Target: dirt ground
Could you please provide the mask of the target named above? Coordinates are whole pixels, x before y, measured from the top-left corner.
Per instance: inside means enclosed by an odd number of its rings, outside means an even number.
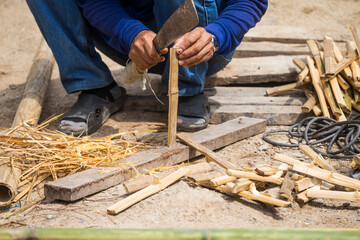
[[[3,218],[7,211],[0,212],[0,226],[7,227],[29,226],[34,227],[106,227],[129,228],[269,228],[273,227],[288,228],[360,228],[360,204],[317,199],[303,206],[295,202],[288,208],[271,208],[255,202],[226,196],[214,191],[193,185],[185,181],[180,181],[161,192],[137,204],[115,217],[105,216],[106,208],[122,198],[124,193],[121,185],[72,203],[54,202],[41,204],[32,209],[7,220]],[[40,33],[24,0],[0,0],[0,104],[1,108],[0,127],[10,127],[22,94],[27,74],[41,38]],[[318,31],[323,34],[341,33],[347,32],[350,24],[360,27],[360,0],[281,0],[270,0],[270,6],[260,25],[281,25],[306,27],[310,31]],[[275,147],[263,142],[261,134],[223,148],[218,153],[223,157],[241,166],[252,167],[259,164],[272,163],[272,156],[276,152],[299,158],[304,158],[298,150]],[[100,135],[136,129],[148,129],[152,122],[167,122],[164,114],[151,113],[121,112],[114,115],[99,131]],[[74,95],[68,96],[61,85],[56,67],[46,97],[43,113],[41,119],[46,119],[53,115],[62,113],[69,109],[76,99]],[[349,161],[332,162],[343,173],[349,173]],[[160,145],[164,145],[164,132],[160,132],[153,142]],[[119,68],[116,64],[105,58],[111,69]],[[128,137],[143,141],[146,136],[134,135]],[[50,127],[55,129],[58,122],[54,122]]]

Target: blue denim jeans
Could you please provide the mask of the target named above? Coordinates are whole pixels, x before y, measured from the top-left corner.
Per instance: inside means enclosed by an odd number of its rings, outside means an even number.
[[[52,50],[59,67],[60,77],[63,85],[68,93],[79,91],[104,87],[110,84],[114,81],[110,71],[95,49],[95,47],[115,61],[122,65],[126,64],[128,57],[120,53],[105,42],[101,33],[89,25],[87,21],[83,18],[81,11],[77,5],[75,0],[27,0],[28,5],[45,39]],[[211,75],[217,72],[223,68],[230,62],[233,52],[225,56],[215,54],[210,60],[191,67],[185,67],[179,66],[179,96],[193,96],[203,91],[206,77]],[[161,27],[172,13],[182,4],[183,0],[163,0],[154,0],[154,20],[144,24],[157,33]],[[213,0],[194,0],[195,5],[199,16],[199,26],[203,27],[215,20],[218,16],[219,1]],[[165,89],[167,89],[168,82],[169,66],[168,56],[165,56],[167,60],[148,70],[150,73],[162,74],[162,82]]]

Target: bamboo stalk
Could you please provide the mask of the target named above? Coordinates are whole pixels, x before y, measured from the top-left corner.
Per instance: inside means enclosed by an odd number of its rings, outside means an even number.
[[[256,167],[255,170],[256,173],[262,176],[270,176],[275,174],[280,170],[275,169],[270,166],[258,166],[260,167]]]
[[[360,202],[360,195],[358,191],[352,192],[336,191],[326,190],[308,189],[306,193],[307,197],[314,198],[322,198],[340,200],[345,201],[349,201]]]
[[[195,149],[205,155],[207,158],[208,159],[215,162],[221,166],[226,169],[236,169],[237,167],[232,163],[217,156],[217,154],[204,146],[196,142],[187,136],[183,134],[178,134],[177,137],[182,141],[191,147]]]
[[[13,168],[9,166],[5,165],[1,165],[0,168],[0,208],[3,207],[11,205],[11,204],[17,193],[18,187],[18,177],[21,173],[21,170],[17,168]]]
[[[343,94],[340,88],[338,81],[336,77],[329,79],[329,82],[334,95],[336,101],[339,107],[344,111],[344,110],[347,111],[346,105]]]
[[[360,56],[360,41],[359,36],[357,32],[356,28],[355,28],[352,26],[350,26],[350,32],[351,30],[352,37],[355,43],[355,45],[357,52],[358,56]]]
[[[308,67],[306,67],[298,74],[297,79],[297,83],[306,82],[304,81],[307,76],[309,75],[309,71]]]
[[[324,117],[329,117],[330,119],[330,114],[328,110],[322,86],[320,80],[320,78],[318,74],[316,69],[315,69],[313,60],[311,58],[307,56],[306,58],[310,72],[312,78],[312,82],[313,84],[319,100],[321,109]]]
[[[349,66],[353,63],[354,63],[357,58],[357,54],[356,56],[355,52],[351,52],[348,54],[340,61],[338,63],[336,66],[334,75],[336,75],[338,74],[347,68],[349,69]],[[351,78],[349,73],[347,79],[352,78],[353,78],[353,73],[351,73]]]
[[[346,106],[346,110],[345,112],[349,114],[350,114],[352,109],[352,105],[351,101],[352,101],[350,94],[350,91],[352,90],[348,89],[344,91],[344,99]]]
[[[132,179],[123,183],[124,188],[127,194],[129,194],[135,192],[151,185],[154,184],[154,176],[150,175],[146,175],[144,176],[140,176],[134,179]]]
[[[350,86],[341,75],[338,75],[336,76],[339,84],[343,90],[346,90],[350,88]]]
[[[325,39],[324,42],[324,57],[325,71],[325,75],[334,75],[335,73],[335,62],[334,53],[333,44],[331,40]]]
[[[360,181],[334,172],[318,168],[313,165],[309,164],[305,164],[295,159],[293,159],[287,156],[279,154],[275,154],[274,159],[288,164],[293,166],[293,170],[306,175],[321,179],[321,180],[338,185],[345,187],[351,188],[356,190],[360,190]]]
[[[170,48],[170,59],[169,82],[169,88],[168,92],[169,98],[169,102],[168,125],[168,147],[172,147],[175,146],[176,142],[177,117],[178,107],[178,56],[176,52],[177,48]]]
[[[203,161],[205,162],[196,163],[186,167],[189,171],[189,174],[188,172],[187,176],[191,175],[195,175],[196,174],[209,172],[213,170],[212,166],[207,162]]]
[[[114,215],[119,213],[124,210],[140,201],[156,193],[161,191],[181,178],[187,174],[189,170],[185,168],[180,168],[180,169],[172,173],[166,177],[161,180],[159,184],[154,184],[147,187],[121,200],[107,209],[107,212]]]
[[[337,104],[337,103],[334,96],[329,82],[324,82],[324,91],[325,97],[327,101],[334,116],[342,121],[346,120],[346,119],[342,111]]]
[[[293,63],[301,70],[303,70],[307,67],[305,62],[304,62],[299,58],[293,58]]]
[[[191,175],[190,175],[186,178],[191,181],[196,183],[200,183],[209,182],[210,180],[223,175],[222,173],[216,170],[213,171],[202,173]]]
[[[238,178],[246,178],[248,179],[257,181],[275,183],[273,184],[281,185],[283,181],[283,180],[281,177],[283,171],[279,171],[277,174],[270,176],[265,177],[257,175],[256,173],[243,171],[231,169],[228,169],[227,171],[228,175],[237,177]]]
[[[307,43],[308,46],[310,51],[313,56],[314,57],[318,72],[321,77],[324,73],[325,75],[325,69],[321,58],[320,53],[318,46],[314,40],[308,40]]]
[[[307,98],[309,102],[308,105],[305,106],[304,110],[307,111],[306,107],[307,108],[308,106],[310,110],[308,111],[312,110],[314,112],[315,116],[320,116],[322,113],[321,109],[318,103],[316,102],[318,102],[317,98],[313,92],[309,90],[305,89],[304,92],[304,93]],[[313,106],[313,102],[315,101],[315,103]],[[305,105],[304,103],[303,107]]]
[[[299,148],[301,150],[314,162],[322,168],[331,171],[336,172],[336,171],[333,166],[332,166],[325,160],[321,154],[317,154],[310,146],[306,145],[300,145]]]

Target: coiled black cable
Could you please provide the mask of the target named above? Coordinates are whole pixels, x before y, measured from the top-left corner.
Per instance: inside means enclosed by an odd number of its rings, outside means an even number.
[[[287,147],[298,147],[302,144],[308,145],[316,152],[328,157],[335,158],[351,158],[355,155],[360,153],[360,148],[356,145],[359,144],[360,128],[360,115],[358,115],[347,121],[338,122],[333,119],[325,117],[309,117],[291,126],[288,130],[280,129],[275,129],[265,132],[262,139],[270,144]],[[269,138],[269,135],[282,132],[286,132],[290,138],[298,138],[299,144],[289,144],[277,142]],[[314,146],[320,144],[325,144],[329,143],[325,153]],[[337,150],[332,150],[335,144],[337,145]]]

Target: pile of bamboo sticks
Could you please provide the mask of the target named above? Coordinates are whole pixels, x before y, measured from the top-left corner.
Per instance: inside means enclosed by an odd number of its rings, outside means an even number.
[[[313,57],[306,56],[306,63],[298,58],[293,59],[294,63],[300,70],[296,83],[287,84],[283,86],[271,88],[267,92],[267,96],[274,96],[295,90],[303,90],[308,100],[302,107],[303,112],[312,112],[317,116],[321,116],[332,118],[341,121],[347,120],[347,116],[351,113],[353,109],[360,111],[360,64],[359,60],[360,50],[360,41],[359,36],[355,28],[351,26],[350,28],[352,35],[354,41],[346,41],[346,50],[344,53],[331,38],[325,35],[323,43],[313,40],[308,40],[307,44]]]
[[[1,173],[0,186],[7,186],[9,181],[16,182],[13,192],[17,192],[16,195],[12,194],[3,205],[9,205],[23,199],[27,196],[25,202],[30,202],[32,191],[35,187],[48,180],[55,180],[80,171],[95,167],[110,167],[123,168],[127,166],[131,166],[136,170],[132,163],[126,159],[129,155],[154,147],[143,143],[125,141],[121,136],[134,132],[119,133],[99,138],[70,136],[63,133],[46,129],[49,123],[58,117],[55,117],[36,127],[24,123],[16,128],[7,130],[6,133],[0,136],[0,167],[6,167],[8,173]],[[5,179],[2,178],[7,175],[12,176]]]
[[[338,173],[320,154],[316,154],[309,146],[303,145],[299,147],[304,153],[310,157],[313,163],[307,164],[292,158],[279,154],[275,154],[274,159],[283,163],[276,167],[267,165],[259,166],[252,170],[241,168],[226,160],[219,158],[217,154],[182,134],[178,134],[177,137],[188,145],[204,154],[207,161],[187,166],[181,165],[166,170],[162,173],[157,173],[132,179],[124,183],[125,190],[129,195],[111,206],[106,210],[110,214],[117,214],[125,210],[140,201],[164,189],[183,177],[195,184],[219,191],[225,194],[257,201],[273,206],[286,207],[293,203],[294,197],[300,202],[305,203],[314,198],[325,198],[342,200],[360,202],[360,181]],[[268,185],[277,185],[279,188],[278,196],[273,196],[264,192],[259,192],[259,189],[265,190]],[[356,164],[360,163],[358,155],[355,160]],[[337,192],[332,190],[337,188]],[[212,161],[212,165],[208,163]]]

